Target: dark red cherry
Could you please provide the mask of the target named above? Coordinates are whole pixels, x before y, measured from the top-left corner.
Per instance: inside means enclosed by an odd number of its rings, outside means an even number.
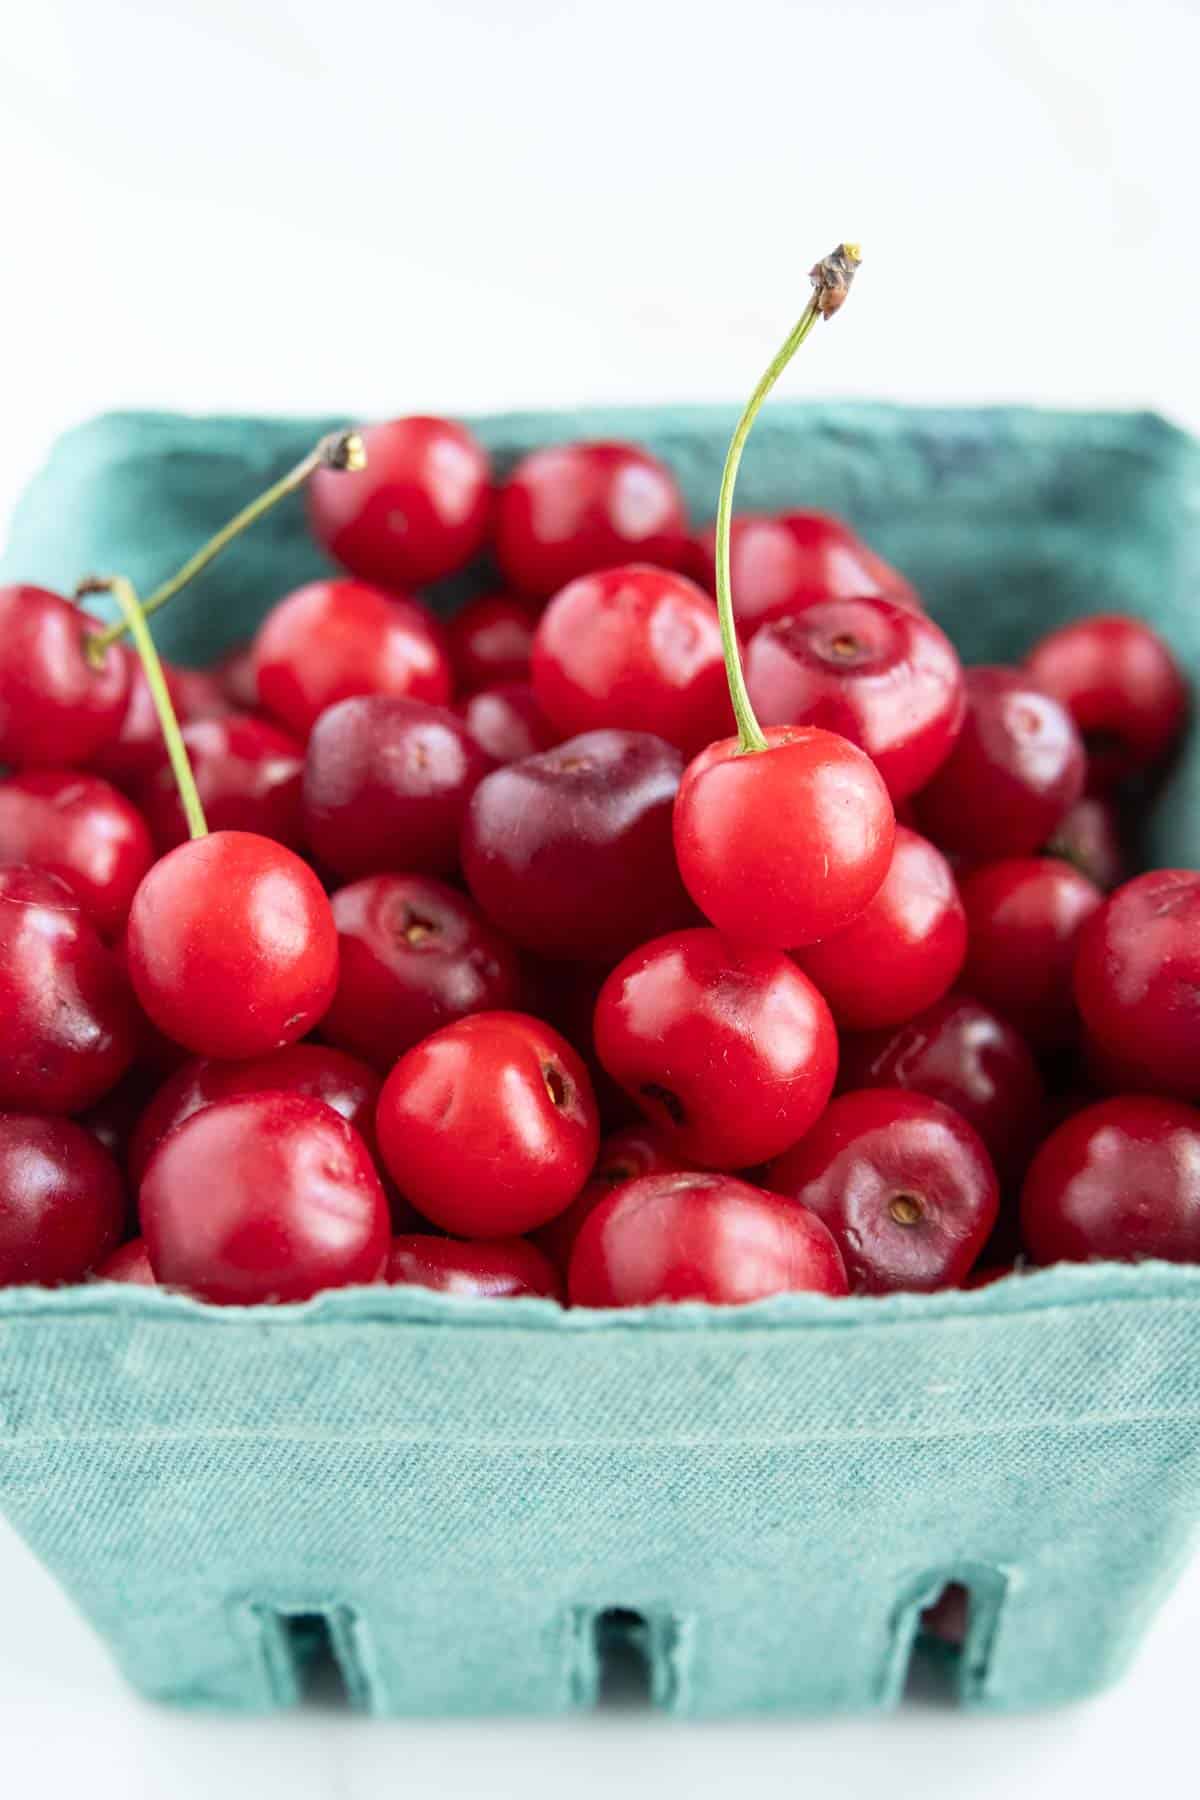
[[[968,948],[962,980],[966,990],[1010,1020],[1036,1050],[1053,1050],[1072,1045],[1079,1032],[1073,994],[1073,967],[1080,928],[1102,902],[1101,890],[1069,864],[1050,857],[1008,858],[983,865],[966,876],[960,889],[968,923]]]
[[[510,683],[478,691],[456,707],[471,734],[489,757],[497,764],[516,761],[548,749],[559,741],[559,736],[542,712],[528,683]]]
[[[920,602],[911,585],[840,520],[818,512],[793,512],[780,515],[742,515],[732,520],[730,543],[731,584],[734,612],[739,626],[749,638],[764,622],[816,602],[879,596],[920,611]],[[715,593],[715,527],[712,523],[695,535],[694,575],[709,591]]]
[[[0,587],[0,765],[61,767],[86,763],[118,736],[128,695],[129,665],[117,648],[108,649],[99,670],[93,668],[85,650],[86,636],[95,625],[83,611],[43,588],[19,584]]]
[[[495,522],[495,550],[503,575],[516,590],[537,597],[548,597],[580,575],[634,561],[679,568],[686,553],[686,513],[675,479],[663,463],[632,445],[603,441],[552,446],[534,451],[520,460],[498,493]]]
[[[391,590],[423,585],[466,565],[481,547],[487,530],[491,500],[490,460],[474,435],[460,424],[439,417],[409,416],[360,429],[366,456],[365,468],[353,471],[318,469],[307,485],[309,521],[317,540],[352,574]]]
[[[1072,865],[1105,893],[1122,884],[1130,872],[1120,819],[1111,801],[1103,797],[1084,795],[1067,813],[1043,849],[1043,853],[1055,857]]]
[[[1188,697],[1186,682],[1167,644],[1151,627],[1134,617],[1102,614],[1073,621],[1044,636],[1026,658],[1025,666],[1036,683],[1067,707],[1083,737],[1088,755],[1088,790],[1106,794],[1123,781],[1158,764],[1169,754],[1187,721]]]
[[[34,865],[59,877],[73,890],[101,934],[110,938],[121,930],[137,887],[153,861],[154,852],[146,822],[137,809],[109,783],[84,771],[40,769],[22,771],[0,782],[0,863]]]
[[[125,1220],[125,1194],[117,1164],[86,1129],[70,1120],[6,1112],[0,1114],[0,1287],[25,1284],[52,1286],[80,1281],[118,1243]]]
[[[186,724],[181,731],[209,830],[254,832],[298,850],[303,840],[300,794],[305,752],[299,742],[266,720],[234,713]],[[158,760],[132,791],[147,820],[160,854],[187,841],[188,827],[172,769],[160,744]]]
[[[1200,872],[1166,869],[1140,875],[1116,890],[1086,921],[1079,934],[1074,973],[1075,1001],[1087,1026],[1103,1052],[1135,1063],[1143,1075],[1137,1086],[1154,1085],[1161,1093],[1192,1100],[1200,1095]]]
[[[497,769],[478,785],[467,812],[462,841],[462,868],[473,896],[491,920],[514,941],[551,959],[610,960],[637,942],[693,916],[676,867],[672,838],[672,812],[683,762],[676,749],[650,733],[612,730],[586,733],[541,754]]]
[[[860,1090],[837,1097],[805,1137],[766,1168],[765,1185],[812,1210],[829,1227],[843,1255],[851,1288],[857,1292],[928,1291],[961,1283],[982,1250],[997,1219],[1000,1196],[996,1174],[981,1138],[958,1112],[924,1095],[891,1088]]]
[[[528,599],[501,593],[491,593],[468,602],[448,621],[447,636],[458,692],[468,695],[482,688],[527,680],[537,609]]]
[[[655,1127],[643,1123],[629,1126],[612,1133],[602,1141],[590,1179],[566,1210],[533,1233],[533,1240],[557,1268],[565,1272],[575,1240],[584,1221],[595,1207],[617,1187],[644,1175],[679,1170],[679,1162]]]
[[[580,1231],[571,1256],[568,1281],[571,1304],[589,1307],[617,1307],[698,1301],[721,1305],[740,1304],[783,1292],[809,1292],[841,1297],[848,1291],[843,1262],[830,1232],[814,1214],[727,1174],[677,1172],[646,1175],[615,1189],[593,1210]]]
[[[414,1285],[456,1295],[483,1298],[541,1297],[563,1300],[563,1282],[551,1261],[531,1243],[519,1237],[469,1242],[423,1235],[394,1237],[384,1278],[390,1285]]]
[[[392,869],[446,875],[457,866],[460,833],[467,806],[478,783],[492,765],[462,720],[447,709],[383,694],[346,699],[320,716],[308,742],[303,776],[303,818],[308,844],[321,864],[348,879]]]
[[[92,1272],[96,1280],[113,1281],[127,1284],[153,1287],[157,1285],[146,1249],[144,1239],[139,1236],[120,1246],[97,1264]]]

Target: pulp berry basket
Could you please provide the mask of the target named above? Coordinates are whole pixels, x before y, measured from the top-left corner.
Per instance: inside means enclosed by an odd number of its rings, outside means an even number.
[[[1080,1697],[1117,1675],[1187,1553],[1200,1506],[1200,1267],[1066,1266],[965,1293],[842,1300],[792,1295],[733,1310],[690,1305],[614,1313],[565,1312],[546,1301],[475,1302],[401,1288],[330,1292],[304,1305],[226,1310],[128,1286],[0,1292],[0,1506],[104,1636],[138,1689],[179,1703],[248,1710],[295,1700],[306,1641],[323,1630],[354,1700],[377,1713],[555,1712],[592,1702],[610,1629],[636,1633],[657,1703],[681,1715],[880,1708],[897,1697],[921,1607],[950,1580],[968,1587],[972,1608],[958,1675],[965,1704],[1010,1710]],[[1200,636],[1196,446],[1156,417],[775,405],[759,424],[738,492],[744,507],[818,506],[844,514],[912,578],[970,659],[1011,657],[1055,619],[1116,608],[1154,619],[1194,669]],[[102,418],[65,438],[19,508],[4,573],[67,588],[83,573],[123,571],[145,589],[335,422],[135,416]],[[278,595],[322,568],[294,503],[261,523],[158,622],[164,649],[194,662],[243,637]],[[697,518],[712,512],[731,414],[643,411],[497,417],[477,424],[501,469],[529,446],[581,436],[639,439],[674,466]],[[1200,753],[1193,745],[1149,824],[1147,854],[1164,863],[1194,864],[1200,847]]]

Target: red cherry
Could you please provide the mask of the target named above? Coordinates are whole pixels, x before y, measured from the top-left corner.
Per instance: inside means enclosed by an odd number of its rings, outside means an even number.
[[[0,1108],[58,1113],[82,1112],[115,1086],[133,1062],[137,1046],[136,1008],[120,963],[105,945],[74,893],[57,877],[40,869],[0,868],[0,1014],[5,1026],[0,1041]]]
[[[510,683],[476,692],[457,708],[471,734],[496,764],[513,762],[550,748],[559,741],[559,736],[541,711],[530,684]]]
[[[476,437],[464,427],[443,418],[414,416],[366,427],[359,432],[366,454],[366,467],[355,471],[318,469],[307,485],[309,521],[318,540],[347,570],[365,580],[393,590],[423,585],[466,565],[481,548],[488,524],[491,499],[489,459]]]
[[[965,877],[961,890],[970,935],[962,983],[969,992],[1010,1020],[1036,1049],[1051,1050],[1071,1045],[1079,1033],[1071,983],[1079,930],[1104,899],[1098,887],[1068,864],[1051,857],[1005,859],[984,865]]]
[[[350,1125],[322,1101],[294,1093],[258,1093],[219,1101],[193,1114],[161,1141],[142,1179],[139,1198],[143,1235],[156,1280],[218,1304],[301,1301],[326,1288],[377,1281],[387,1260],[390,1226],[386,1199],[365,1145]]]
[[[586,733],[544,753],[497,769],[478,785],[467,812],[462,841],[462,868],[473,896],[491,920],[519,944],[549,957],[576,960],[611,959],[646,937],[689,919],[692,913],[676,867],[672,839],[672,810],[683,764],[678,751],[649,733],[611,730]]]
[[[313,871],[287,848],[251,833],[219,832],[172,849],[146,876],[133,901],[126,942],[129,971],[137,996],[152,1022],[179,1044],[199,1055],[234,1059],[259,1055],[300,1039],[319,1021],[334,993],[337,971],[337,935],[329,903]]]
[[[591,1213],[581,1229],[571,1257],[568,1280],[571,1304],[590,1307],[617,1307],[688,1301],[737,1305],[778,1293],[799,1291],[841,1296],[847,1292],[846,1272],[831,1233],[814,1215],[729,1175],[678,1172],[647,1175],[617,1188]]]
[[[1200,873],[1189,870],[1157,870],[1128,881],[1091,914],[1079,934],[1074,976],[1075,997],[1080,1013],[1102,1050],[1136,1063],[1162,1093],[1190,1099],[1200,1097],[1200,920]]]
[[[84,643],[94,623],[78,608],[45,589],[28,585],[0,586],[0,643],[5,647],[0,665],[0,763],[21,767],[78,765],[89,761],[118,735],[128,695],[128,663],[116,649],[108,650],[98,671],[90,666]]]
[[[178,694],[177,715],[181,721],[189,723],[228,716],[235,709],[214,672],[187,668],[176,668],[173,672]]]
[[[897,1028],[842,1039],[839,1089],[895,1087],[930,1096],[955,1109],[975,1128],[1004,1177],[1022,1172],[1039,1134],[1044,1098],[1043,1083],[1030,1049],[1012,1026],[972,998],[951,994]]]
[[[1103,891],[1108,892],[1121,884],[1128,876],[1127,859],[1119,817],[1111,801],[1101,797],[1084,795],[1067,813],[1043,849],[1044,853],[1071,864]]]
[[[653,567],[635,565],[612,568],[578,578],[556,595],[541,618],[533,640],[531,669],[534,693],[544,714],[564,736],[602,728],[639,729],[652,722],[656,734],[691,755],[730,730],[732,719],[716,611],[711,600],[687,577]]]
[[[70,770],[32,769],[0,781],[0,862],[32,865],[56,875],[71,888],[102,935],[111,937],[122,928],[138,884],[153,862],[153,848],[145,820],[130,802],[106,781],[87,773]]]
[[[139,1236],[120,1246],[96,1266],[93,1272],[96,1279],[152,1287],[157,1285],[146,1249],[144,1239]]]
[[[731,584],[735,618],[748,637],[767,621],[815,602],[880,596],[919,611],[922,605],[911,585],[840,520],[819,512],[792,512],[777,516],[743,515],[732,520],[730,539]],[[694,537],[696,579],[715,594],[715,524],[711,523]]]
[[[1029,854],[1046,841],[1082,794],[1086,754],[1070,714],[1020,670],[988,666],[966,670],[967,715],[951,754],[915,801],[920,828],[942,847],[978,860]]]
[[[92,1106],[78,1116],[78,1120],[108,1152],[123,1170],[127,1167],[129,1145],[138,1121],[157,1089],[160,1079],[154,1070],[136,1064],[121,1080]]]
[[[857,1292],[928,1291],[959,1284],[982,1251],[998,1215],[999,1190],[995,1171],[980,1137],[958,1112],[927,1096],[892,1088],[861,1090],[837,1097],[803,1140],[767,1166],[765,1184],[810,1209],[829,1227],[843,1255],[851,1287]]]
[[[856,919],[841,931],[796,953],[796,960],[825,996],[840,1028],[866,1031],[900,1023],[937,1001],[951,986],[962,968],[967,943],[967,923],[954,876],[945,858],[923,836],[897,825],[892,860],[881,887]]]
[[[1030,1252],[1040,1264],[1093,1259],[1137,1260],[1152,1258],[1186,1262],[1200,1261],[1200,1112],[1179,1102],[1153,1097],[1126,1096],[1097,1103],[1070,1117],[1042,1145],[1028,1171],[1021,1198],[1022,1233]]]
[[[767,750],[743,753],[735,737],[712,745],[685,769],[675,806],[674,835],[679,871],[693,900],[712,923],[732,936],[779,949],[812,944],[845,927],[861,913],[880,887],[890,865],[894,844],[894,811],[884,783],[868,757],[849,741],[814,726],[767,730]]]
[[[678,1158],[722,1170],[748,1167],[779,1153],[810,1128],[828,1101],[837,1068],[837,1040],[828,1007],[809,979],[781,952],[734,943],[711,929],[694,929],[665,935],[633,952],[617,965],[602,988],[596,1006],[595,1039],[600,1061],[655,1125],[664,1141]]]
[[[637,1106],[601,1065],[595,1051],[594,1028],[596,1001],[611,969],[611,963],[540,962],[525,957],[525,1010],[545,1018],[563,1035],[581,1057],[589,1073],[603,1130],[610,1131],[634,1123],[646,1128]]]
[[[552,1263],[532,1244],[518,1237],[466,1242],[423,1235],[394,1237],[384,1279],[391,1285],[415,1285],[457,1295],[485,1298],[545,1297],[561,1301],[563,1297],[562,1281]]]
[[[401,1058],[384,1085],[376,1118],[380,1150],[391,1176],[418,1211],[448,1232],[473,1237],[507,1237],[540,1225],[566,1207],[584,1184],[599,1142],[596,1109],[584,1065],[563,1038],[541,1021],[517,1012],[493,1012],[466,1017],[432,1034]]]
[[[535,597],[546,598],[580,575],[634,561],[679,568],[686,554],[686,512],[676,481],[665,465],[641,449],[622,443],[580,443],[540,448],[519,461],[497,496],[494,549],[503,574],[514,588]]]
[[[1002,1279],[1019,1272],[1018,1266],[1013,1262],[1005,1262],[975,1267],[959,1285],[963,1289],[968,1291],[989,1286]]]
[[[889,599],[876,597],[824,600],[773,618],[752,639],[745,658],[746,683],[756,713],[763,725],[817,725],[840,734],[869,753],[895,801],[918,791],[944,762],[961,727],[965,711],[965,686],[962,668],[950,640],[929,618]]]
[[[592,1173],[586,1185],[566,1209],[533,1234],[533,1240],[557,1268],[565,1272],[580,1228],[595,1207],[618,1186],[645,1175],[679,1170],[680,1165],[664,1141],[651,1125],[637,1124],[614,1132],[602,1141]]]
[[[394,869],[446,875],[457,866],[460,830],[471,794],[492,765],[463,722],[447,709],[383,695],[350,698],[326,710],[314,727],[306,753],[303,784],[304,826],[310,848],[321,863],[347,879]]]
[[[389,694],[441,705],[450,699],[451,675],[441,629],[431,613],[416,601],[388,595],[353,580],[315,581],[285,597],[265,618],[253,642],[256,683],[260,704],[299,737],[306,738],[320,713],[337,702],[360,694]]]
[[[465,695],[494,685],[527,681],[537,610],[527,599],[495,592],[468,602],[449,621],[446,632],[458,690]]]
[[[220,660],[212,671],[231,706],[239,712],[253,712],[258,704],[257,682],[255,674],[252,642],[246,641],[233,646]]]
[[[1043,636],[1026,659],[1025,666],[1036,683],[1070,710],[1088,751],[1088,784],[1091,791],[1103,793],[1164,760],[1181,733],[1188,711],[1187,685],[1167,645],[1147,624],[1122,614],[1079,618]]]
[[[138,1120],[129,1152],[130,1177],[138,1187],[155,1149],[172,1130],[206,1106],[238,1096],[268,1092],[288,1092],[320,1100],[342,1116],[356,1130],[370,1150],[374,1141],[374,1115],[381,1084],[378,1076],[362,1062],[336,1048],[302,1042],[243,1062],[218,1062],[192,1058],[161,1086]]]
[[[127,698],[118,735],[89,760],[91,771],[126,791],[159,763],[163,755],[162,731],[139,657],[122,647],[116,647],[112,653],[125,659],[128,671]],[[163,662],[163,675],[177,715],[181,720],[187,717],[182,672]]]
[[[125,1194],[116,1163],[85,1128],[69,1120],[0,1112],[0,1287],[25,1284],[51,1286],[78,1281],[117,1244],[125,1222]]]
[[[330,901],[338,933],[339,967],[337,990],[321,1026],[323,1036],[386,1072],[403,1053],[443,1026],[470,1013],[513,1010],[521,998],[521,970],[516,952],[463,895],[428,876],[384,874],[366,877],[335,892]]]
[[[210,831],[254,832],[298,850],[303,841],[300,792],[305,751],[297,741],[265,720],[233,713],[184,725],[181,733]],[[175,778],[160,741],[158,760],[133,790],[160,853],[187,842],[189,831]]]

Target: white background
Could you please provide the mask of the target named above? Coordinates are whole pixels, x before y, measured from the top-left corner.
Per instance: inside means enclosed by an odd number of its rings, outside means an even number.
[[[121,405],[381,414],[610,400],[741,398],[805,299],[807,266],[843,236],[862,240],[866,259],[850,309],[814,340],[785,380],[788,393],[1151,405],[1200,428],[1195,201],[1200,14],[1194,0],[957,0],[957,4],[677,0],[8,0],[0,33],[0,516],[57,431],[96,410]],[[0,1527],[0,1725],[4,1791],[59,1796],[210,1796],[216,1791],[319,1800],[393,1793],[563,1795],[760,1792],[1004,1796],[1194,1792],[1194,1674],[1200,1635],[1200,1574],[1184,1583],[1121,1690],[1072,1713],[1013,1722],[971,1720],[924,1705],[871,1723],[683,1728],[625,1714],[564,1726],[369,1725],[319,1712],[262,1723],[201,1721],[145,1708],[125,1694],[96,1643],[22,1548]]]

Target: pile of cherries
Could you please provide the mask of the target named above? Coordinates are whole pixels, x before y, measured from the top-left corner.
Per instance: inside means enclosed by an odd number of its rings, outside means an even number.
[[[1186,687],[1166,645],[1134,617],[1088,617],[1048,633],[1019,666],[966,668],[909,583],[840,522],[815,512],[735,517],[729,546],[736,645],[721,631],[714,529],[692,530],[671,470],[632,444],[576,443],[535,450],[498,483],[473,435],[447,420],[411,417],[363,430],[364,468],[319,467],[306,488],[314,536],[345,571],[280,598],[252,640],[211,671],[164,670],[208,833],[191,828],[145,665],[80,605],[34,586],[0,588],[0,1285],[105,1279],[167,1286],[219,1304],[300,1300],[330,1286],[388,1281],[481,1295],[543,1295],[594,1308],[691,1299],[735,1303],[784,1290],[874,1294],[979,1285],[1032,1261],[1200,1256],[1200,872],[1128,872],[1126,823],[1151,797],[1186,724]],[[496,586],[443,623],[414,592],[486,557]]]

